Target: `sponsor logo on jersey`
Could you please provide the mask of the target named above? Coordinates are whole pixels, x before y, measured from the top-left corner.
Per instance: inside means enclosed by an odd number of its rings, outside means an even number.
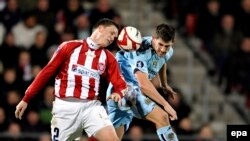
[[[71,71],[78,75],[80,75],[96,79],[97,80],[101,79],[100,78],[100,77],[99,73],[89,69],[83,66],[75,64],[73,64],[72,67]]]

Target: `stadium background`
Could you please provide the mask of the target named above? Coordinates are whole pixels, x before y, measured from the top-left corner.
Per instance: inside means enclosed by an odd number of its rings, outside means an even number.
[[[53,80],[33,99],[22,121],[16,120],[14,116],[15,107],[23,95],[25,90],[42,67],[47,63],[53,52],[61,42],[73,39],[81,39],[87,37],[91,31],[92,25],[99,19],[104,17],[112,19],[123,25],[129,25],[137,27],[143,35],[151,35],[156,25],[165,22],[170,24],[177,28],[177,36],[174,48],[175,52],[173,57],[169,63],[168,78],[170,84],[179,94],[174,101],[169,101],[177,111],[179,120],[172,123],[181,141],[226,141],[226,124],[250,124],[250,118],[250,82],[250,27],[250,0],[143,0],[101,0],[97,1],[85,0],[0,0],[0,123],[0,140],[7,141],[45,141],[50,140],[50,114],[53,98]],[[135,119],[124,139],[132,141],[141,140],[158,140],[153,125],[149,122]],[[113,45],[108,48],[113,52],[117,51],[117,47]],[[93,140],[86,138],[84,133],[82,140]]]

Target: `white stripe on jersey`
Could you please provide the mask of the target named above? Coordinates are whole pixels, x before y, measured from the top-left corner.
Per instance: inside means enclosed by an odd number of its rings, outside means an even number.
[[[73,64],[77,64],[77,63],[81,49],[81,45],[80,47],[78,47],[75,49],[74,50],[70,57],[70,59],[67,72],[68,73],[67,84],[66,92],[65,96],[67,97],[71,96],[69,97],[73,96],[72,97],[74,96],[75,82],[75,76],[72,71],[72,68]]]
[[[101,63],[105,65],[107,64],[105,62],[107,57],[105,52],[106,51],[102,50],[101,55],[100,55],[98,63]],[[96,91],[95,95],[97,96],[98,95],[99,87],[99,83],[96,83],[95,86],[95,91]]]
[[[56,97],[60,97],[59,93],[61,82],[61,80],[59,79],[55,79],[55,95]]]
[[[81,94],[80,98],[86,99],[88,97],[89,89],[89,77],[83,76],[82,79],[82,83]],[[88,51],[86,53],[86,57],[84,65],[86,68],[91,70],[92,68],[92,64],[95,54],[94,55],[95,51],[91,51],[89,48]]]

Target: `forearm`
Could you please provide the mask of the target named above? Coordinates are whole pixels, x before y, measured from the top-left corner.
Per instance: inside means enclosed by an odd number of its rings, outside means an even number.
[[[159,73],[159,77],[160,81],[162,87],[166,86],[167,82],[167,66],[168,65],[164,64]]]
[[[163,106],[168,105],[168,103],[158,92],[154,86],[149,80],[148,83],[144,83],[140,88],[141,88],[142,93],[150,98],[154,101]]]
[[[151,81],[151,82],[157,90],[157,88],[159,88],[163,87],[162,86],[159,75],[158,73]]]

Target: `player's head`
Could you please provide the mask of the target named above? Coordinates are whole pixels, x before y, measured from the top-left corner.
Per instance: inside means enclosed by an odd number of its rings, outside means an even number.
[[[106,47],[112,43],[118,35],[118,31],[119,27],[115,22],[109,19],[105,18],[104,18],[100,20],[93,26],[93,32],[91,36],[91,39],[95,41],[99,46]]]
[[[161,24],[157,26],[154,34],[153,35],[152,45],[157,54],[157,55],[162,57],[165,56],[165,55],[170,47],[173,45],[175,38],[175,29],[172,27],[166,24]]]

